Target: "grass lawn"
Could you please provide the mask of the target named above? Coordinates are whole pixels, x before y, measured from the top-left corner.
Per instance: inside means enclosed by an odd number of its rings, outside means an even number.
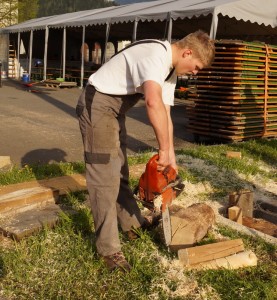
[[[180,266],[176,254],[169,252],[159,239],[157,232],[140,232],[141,238],[130,242],[124,234],[120,234],[124,252],[133,269],[129,274],[109,273],[97,255],[95,246],[93,221],[89,209],[84,203],[86,192],[78,192],[66,195],[62,200],[63,205],[70,206],[77,212],[73,215],[61,214],[61,223],[53,229],[46,228],[38,234],[18,242],[12,241],[0,240],[0,298],[35,300],[62,299],[66,300],[107,299],[127,300],[132,299],[187,299],[270,300],[277,300],[277,262],[276,247],[259,238],[254,238],[220,225],[214,227],[200,243],[210,243],[222,238],[242,238],[246,249],[254,251],[258,258],[258,266],[232,270],[189,271]],[[186,187],[183,197],[178,202],[194,200],[210,203],[223,204],[230,191],[251,187],[259,197],[271,197],[276,200],[277,162],[277,139],[265,140],[261,139],[246,142],[224,145],[205,146],[201,145],[191,149],[176,151],[180,174],[184,180]],[[62,163],[57,165],[35,166],[26,166],[22,169],[16,168],[4,173],[0,173],[0,184],[4,185],[36,179],[39,179],[84,172],[84,165],[80,163]],[[130,165],[145,163],[152,154],[147,153],[128,158]],[[242,152],[242,159],[227,159],[225,153],[229,150]],[[132,187],[137,184],[139,178],[131,178]]]

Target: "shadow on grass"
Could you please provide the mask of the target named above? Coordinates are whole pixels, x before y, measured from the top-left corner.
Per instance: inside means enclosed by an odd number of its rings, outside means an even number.
[[[6,270],[4,261],[2,257],[0,257],[0,278],[6,277],[5,276],[7,271]]]

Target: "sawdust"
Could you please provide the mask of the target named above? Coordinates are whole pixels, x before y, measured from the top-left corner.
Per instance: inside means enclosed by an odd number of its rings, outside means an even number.
[[[185,180],[185,191],[178,200],[184,205],[188,206],[196,202],[201,202],[205,201],[205,203],[210,204],[214,207],[220,208],[227,204],[228,200],[228,195],[223,196],[217,203],[214,201],[210,201],[210,195],[217,192],[217,188],[222,186],[231,193],[240,189],[247,189],[254,192],[254,201],[262,201],[276,204],[277,196],[277,183],[270,179],[266,179],[259,174],[254,176],[241,174],[235,171],[231,172],[223,169],[220,169],[213,165],[208,165],[202,160],[184,155],[176,157],[181,162],[181,166],[190,170],[201,173],[205,177],[205,181],[194,183]],[[261,163],[259,163],[259,167],[263,166],[266,170],[276,171],[275,169]]]
[[[152,287],[154,291],[151,295],[149,299],[153,299],[156,300],[160,299],[159,294],[155,291],[157,288],[163,290],[167,295],[169,299],[179,297],[183,299],[192,293],[195,294],[195,290],[198,288],[198,284],[196,280],[191,277],[187,276],[184,272],[184,270],[178,259],[169,260],[165,257],[160,255],[158,251],[154,255],[156,260],[158,260],[162,268],[164,268],[164,275],[163,279],[159,278],[156,282],[153,282]],[[173,281],[176,287],[173,291],[169,286]]]
[[[192,299],[197,300],[210,299],[217,300],[221,299],[220,295],[209,285],[199,286],[197,281],[194,276],[194,272],[190,272],[189,275],[184,272],[184,268],[178,259],[173,259],[169,260],[163,256],[160,255],[158,251],[152,255],[154,255],[154,259],[158,260],[160,264],[164,269],[164,275],[163,279],[159,278],[157,281],[152,283],[153,292],[149,294],[149,299],[159,300],[160,298],[159,294],[155,291],[158,289],[162,289],[169,299]],[[175,285],[173,290],[172,288],[172,281]]]

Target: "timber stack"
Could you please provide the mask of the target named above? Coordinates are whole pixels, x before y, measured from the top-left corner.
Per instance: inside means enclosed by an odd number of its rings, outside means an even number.
[[[201,136],[220,139],[227,141],[240,141],[252,138],[265,137],[277,137],[277,46],[269,45],[261,43],[227,40],[216,41],[216,53],[214,62],[210,68],[199,71],[198,74],[190,79],[188,87],[191,92],[188,97],[187,115],[189,119],[187,129],[197,137]]]

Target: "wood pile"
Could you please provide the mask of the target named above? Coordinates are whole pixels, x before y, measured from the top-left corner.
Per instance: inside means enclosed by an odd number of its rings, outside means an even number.
[[[203,136],[216,138],[228,141],[242,141],[250,138],[263,137],[277,137],[277,46],[241,41],[237,41],[221,40],[216,42],[216,53],[214,62],[210,68],[199,71],[197,75],[189,79],[188,86],[189,90],[187,112],[188,122],[187,129],[196,136]]]

